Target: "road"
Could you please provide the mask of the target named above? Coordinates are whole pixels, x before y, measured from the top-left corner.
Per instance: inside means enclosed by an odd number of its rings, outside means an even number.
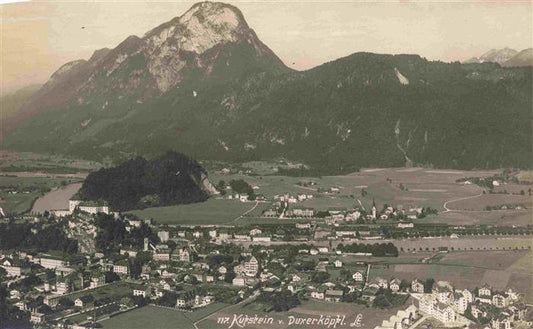
[[[365,289],[369,280],[369,275],[371,267],[371,265],[369,262],[367,265],[366,277],[365,275],[364,281],[363,290]]]

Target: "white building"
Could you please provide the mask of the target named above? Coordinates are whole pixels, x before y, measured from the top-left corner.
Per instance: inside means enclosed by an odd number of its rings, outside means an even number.
[[[169,231],[159,231],[157,234],[157,235],[161,242],[163,242],[163,243],[168,241],[170,236]]]
[[[356,271],[352,276],[353,279],[357,282],[362,282],[364,278],[363,273],[359,271]]]
[[[46,256],[48,257],[41,257],[40,260],[40,265],[46,268],[51,269],[60,268],[65,266],[66,264],[67,263],[63,260],[59,258],[54,258],[50,256],[51,257]]]
[[[411,283],[411,292],[416,293],[424,293],[424,283],[421,281],[417,279],[414,279]]]
[[[255,257],[253,255],[249,260],[249,261],[244,262],[243,267],[244,272],[246,275],[251,277],[256,276],[259,268],[259,263]]]
[[[315,299],[318,299],[323,300],[325,298],[325,294],[324,292],[316,291],[312,291],[311,293],[311,297]]]
[[[478,296],[483,296],[490,297],[492,294],[491,288],[487,285],[482,286],[484,287],[479,288],[478,292]]]
[[[125,265],[116,264],[114,265],[113,266],[113,272],[118,274],[121,275],[127,275],[129,274],[129,270],[128,266],[124,264]]]
[[[401,289],[400,288],[401,281],[397,279],[394,279],[390,282],[389,287],[393,292],[397,292]]]
[[[440,302],[433,296],[422,296],[419,300],[419,307],[420,311],[428,315],[432,316],[443,323],[444,325],[448,325],[456,321],[456,313],[454,309],[446,304]]]
[[[75,209],[79,209],[81,211],[86,212],[90,214],[96,214],[100,212],[104,213],[109,214],[109,208],[108,206],[104,204],[100,204],[92,202],[87,202],[80,200],[69,200],[69,211],[72,213]]]
[[[244,277],[238,276],[234,278],[232,282],[233,286],[237,286],[241,287],[245,286],[245,281]]]

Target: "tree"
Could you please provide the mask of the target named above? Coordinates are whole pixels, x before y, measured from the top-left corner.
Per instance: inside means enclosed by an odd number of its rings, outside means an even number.
[[[217,184],[216,186],[217,190],[219,190],[221,192],[225,190],[226,186],[226,182],[224,180],[220,180]]]
[[[319,271],[315,272],[311,275],[311,281],[315,283],[323,283],[327,281],[329,279],[330,275],[329,273],[325,272],[317,272]]]
[[[252,188],[247,182],[242,179],[237,179],[239,180],[231,180],[230,183],[231,189],[235,192],[241,194],[246,194],[250,195],[254,193]]]
[[[270,293],[264,292],[258,296],[257,301],[271,306],[272,310],[276,312],[281,312],[286,311],[300,304],[300,301],[298,297],[290,292],[285,290],[281,292],[274,292]]]
[[[111,272],[112,271],[109,271],[105,272],[105,282],[108,283],[118,281],[120,280],[120,278],[117,273]]]
[[[405,291],[410,288],[411,285],[410,284],[407,280],[401,280],[400,286],[400,290],[403,291]]]
[[[431,293],[435,282],[436,281],[432,278],[428,278],[424,283],[424,293]]]
[[[233,271],[228,271],[224,276],[224,281],[227,283],[232,283],[233,279],[237,276],[236,275]]]

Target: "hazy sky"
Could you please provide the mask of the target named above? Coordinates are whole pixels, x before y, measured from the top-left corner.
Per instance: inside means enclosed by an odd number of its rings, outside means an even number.
[[[495,1],[415,2],[403,0],[399,1],[362,2],[358,1],[330,2],[322,1],[226,1],[240,8],[249,25],[255,30],[260,39],[276,53],[288,66],[302,70],[360,51],[383,53],[415,53],[432,60],[437,59],[445,61],[462,60],[478,55],[492,48],[510,47],[519,50],[533,46],[533,18],[532,1]],[[174,17],[182,15],[195,2],[141,2],[121,1],[79,2],[41,1],[1,5],[1,79],[3,92],[34,83],[44,83],[51,74],[65,62],[81,58],[88,59],[94,50],[105,47],[113,48],[129,35],[141,36],[150,29]]]

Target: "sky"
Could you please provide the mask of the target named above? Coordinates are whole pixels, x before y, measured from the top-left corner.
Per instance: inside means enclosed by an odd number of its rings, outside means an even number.
[[[305,70],[329,61],[360,51],[394,54],[404,53],[420,55],[430,60],[461,61],[481,54],[491,49],[508,47],[518,50],[533,47],[533,1],[411,1],[407,0],[391,1],[347,1],[337,2],[315,1],[223,1],[239,7],[250,27],[255,30],[259,38],[279,56],[287,66],[300,70]],[[10,92],[30,84],[43,83],[64,63],[77,59],[88,59],[95,50],[106,47],[113,48],[130,35],[142,36],[147,31],[173,18],[181,15],[192,6],[195,2],[97,1],[31,1],[19,3],[0,4],[1,20],[0,28],[1,40],[1,93]]]

